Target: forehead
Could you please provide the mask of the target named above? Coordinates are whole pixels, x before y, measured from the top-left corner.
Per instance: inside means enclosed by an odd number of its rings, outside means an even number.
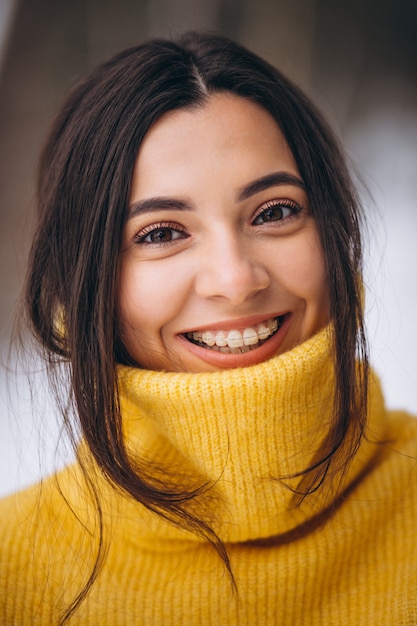
[[[171,111],[162,116],[147,133],[139,151],[133,178],[133,193],[163,193],[166,185],[170,188],[177,183],[197,182],[209,178],[215,183],[228,175],[232,184],[240,185],[249,180],[282,170],[294,175],[299,175],[294,159],[283,134],[273,117],[259,105],[251,101],[229,93],[214,93],[202,106]]]

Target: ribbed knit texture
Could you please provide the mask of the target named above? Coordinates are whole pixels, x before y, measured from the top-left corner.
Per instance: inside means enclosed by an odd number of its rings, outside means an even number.
[[[246,369],[200,374],[165,373],[123,368],[119,372],[124,430],[132,458],[139,464],[158,463],[158,476],[171,484],[210,487],[190,506],[210,523],[226,544],[237,586],[236,592],[216,551],[204,540],[165,521],[109,486],[96,470],[91,474],[103,506],[103,526],[107,552],[102,571],[88,596],[71,620],[70,624],[142,626],[217,625],[249,626],[280,625],[417,625],[417,421],[401,413],[386,413],[377,380],[372,379],[368,433],[343,483],[330,481],[295,509],[293,494],[280,479],[308,466],[327,430],[333,402],[333,380],[329,352],[329,330],[325,330],[299,347],[268,362]],[[59,612],[68,605],[85,582],[94,563],[98,536],[95,506],[77,463],[38,485],[4,500],[0,505],[0,623],[5,625],[58,624]],[[79,455],[88,461],[88,451],[82,446]]]

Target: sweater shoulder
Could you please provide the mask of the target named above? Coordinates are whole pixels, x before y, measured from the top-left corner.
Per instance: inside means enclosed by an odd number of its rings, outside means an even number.
[[[389,438],[398,449],[410,452],[415,451],[416,461],[417,459],[417,417],[405,411],[399,410],[387,410],[387,434]]]
[[[39,525],[42,521],[47,523],[48,518],[60,516],[65,509],[65,497],[60,488],[60,482],[69,470],[69,468],[63,471],[52,475],[35,484],[4,497],[0,501],[0,538],[22,533],[26,536],[31,527]],[[2,548],[6,547],[3,541]]]
[[[68,468],[34,485],[8,496],[0,501],[0,624],[49,624],[58,622],[58,616],[76,595],[77,585],[68,585],[70,571],[78,581],[83,574],[83,565],[79,558],[80,551],[84,548],[87,555],[92,549],[88,541],[91,536],[66,495],[65,486],[69,475],[73,474],[72,468]]]

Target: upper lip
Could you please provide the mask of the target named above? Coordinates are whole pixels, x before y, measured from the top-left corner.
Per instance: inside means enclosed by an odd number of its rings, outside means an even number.
[[[236,329],[244,329],[266,321],[275,318],[282,316],[288,313],[288,311],[284,312],[275,312],[268,314],[260,314],[242,318],[223,320],[221,321],[187,329],[178,334],[184,334],[192,332],[214,330],[212,331],[220,330],[224,330],[226,331]]]

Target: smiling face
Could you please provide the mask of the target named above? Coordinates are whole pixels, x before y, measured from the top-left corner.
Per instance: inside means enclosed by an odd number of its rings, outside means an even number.
[[[276,122],[263,108],[248,100],[226,93],[212,95],[207,103],[197,108],[176,110],[163,115],[147,134],[140,149],[133,175],[131,196],[119,264],[118,312],[120,336],[130,355],[139,366],[154,370],[201,372],[252,365],[289,350],[310,337],[327,323],[329,318],[329,299],[324,259],[315,222],[310,212],[307,194],[290,150]]]

